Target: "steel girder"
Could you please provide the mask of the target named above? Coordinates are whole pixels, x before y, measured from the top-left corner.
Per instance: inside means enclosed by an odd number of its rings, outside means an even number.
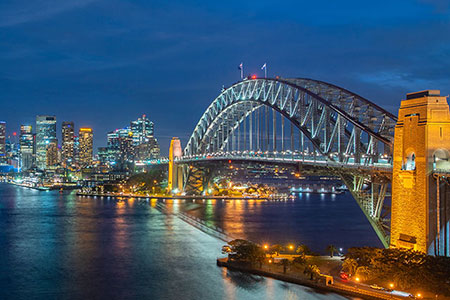
[[[320,154],[330,161],[335,161],[345,165],[352,156],[354,163],[369,167],[377,163],[380,156],[380,146],[384,147],[384,152],[391,162],[394,128],[397,120],[395,116],[366,99],[344,89],[324,82],[308,79],[256,79],[239,82],[224,90],[211,104],[202,116],[195,128],[184,151],[186,157],[223,151],[226,145],[235,138],[234,132],[241,122],[255,110],[263,106],[270,107],[284,116],[302,132]],[[386,177],[354,172],[343,168],[340,173],[342,179],[361,208],[385,246],[389,240],[389,230],[386,216],[383,211],[385,194],[390,181]]]
[[[357,163],[369,165],[377,162],[379,155],[379,146],[384,145],[387,156],[391,154],[394,129],[396,118],[391,114],[365,99],[345,90],[326,83],[305,79],[255,79],[237,83],[225,90],[212,102],[203,115],[194,130],[184,151],[184,155],[199,155],[216,151],[223,150],[239,124],[253,111],[263,105],[268,106],[282,114],[296,126],[321,154],[327,156],[331,160],[346,162],[352,156]],[[333,157],[332,153],[337,153],[338,157]]]

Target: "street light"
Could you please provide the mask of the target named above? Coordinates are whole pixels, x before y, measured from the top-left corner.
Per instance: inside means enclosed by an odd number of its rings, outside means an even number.
[[[294,246],[293,245],[289,245],[289,249],[292,251],[294,248]]]
[[[394,287],[394,283],[390,283],[389,286],[392,290]]]
[[[266,244],[265,243],[263,247],[266,251],[268,249],[268,245]]]
[[[360,282],[360,278],[358,277],[357,277],[354,279],[358,282]]]

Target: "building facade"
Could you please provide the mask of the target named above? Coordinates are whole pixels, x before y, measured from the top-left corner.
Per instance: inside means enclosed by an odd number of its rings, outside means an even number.
[[[69,121],[71,122],[63,122],[62,125],[62,133],[61,156],[61,160],[64,167],[71,166],[74,162],[74,142],[75,144],[74,137],[74,122]]]
[[[52,143],[57,145],[56,128],[56,117],[54,116],[38,115],[36,118],[36,164],[37,168],[42,169],[47,169],[47,151],[48,145]]]
[[[133,145],[139,145],[148,142],[150,138],[154,137],[154,123],[147,118],[145,114],[140,118],[136,120],[131,122],[130,127],[132,133],[133,141]]]
[[[32,168],[33,168],[34,164],[34,136],[32,130],[32,125],[21,125],[20,130],[20,167],[23,172]]]
[[[6,161],[6,122],[2,121],[0,121],[0,163],[5,163]]]
[[[398,121],[395,128],[392,191],[391,226],[391,247],[408,248],[435,255],[448,255],[450,206],[447,195],[448,191],[445,182],[437,181],[435,175],[441,173],[450,173],[450,113],[446,97],[440,96],[440,90],[430,90],[407,94],[407,99],[402,101],[398,116]]]
[[[92,166],[93,158],[93,130],[90,128],[80,128],[78,138],[79,142],[78,153],[78,162],[80,166],[80,167],[85,168],[91,166]]]

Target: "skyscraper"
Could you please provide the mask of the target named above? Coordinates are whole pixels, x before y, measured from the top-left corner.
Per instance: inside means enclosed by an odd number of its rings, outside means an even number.
[[[154,123],[147,118],[145,114],[141,117],[143,118],[139,118],[135,121],[131,121],[131,131],[133,135],[133,145],[137,145],[148,142],[149,138],[153,137],[154,133]]]
[[[34,147],[34,137],[32,131],[32,126],[30,125],[21,125],[20,130],[20,162],[21,170],[24,171],[29,169],[33,167],[34,161],[33,153]]]
[[[53,143],[57,145],[56,130],[56,117],[52,116],[38,115],[36,118],[36,166],[40,169],[45,169],[47,166],[47,148],[50,143]]]
[[[93,155],[93,130],[90,128],[80,128],[79,131],[79,144],[78,157],[79,161],[78,161],[81,167],[84,168],[92,165]]]
[[[62,162],[64,166],[70,166],[74,161],[74,123],[72,122],[63,122],[62,125]]]
[[[5,162],[6,160],[6,122],[2,121],[0,121],[0,163]]]

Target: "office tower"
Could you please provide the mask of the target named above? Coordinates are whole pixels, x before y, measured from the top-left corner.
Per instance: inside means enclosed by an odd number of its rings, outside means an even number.
[[[110,154],[116,153],[115,163],[113,163],[117,168],[122,169],[126,168],[127,163],[132,161],[134,156],[133,138],[133,134],[129,127],[121,129],[117,129],[114,131],[108,133],[107,136],[108,142],[107,146],[111,149]]]
[[[47,166],[47,149],[48,145],[52,143],[57,145],[56,132],[56,117],[52,116],[38,115],[36,118],[36,166],[40,169],[45,169]],[[51,156],[50,162],[53,162]],[[53,146],[49,148],[53,150]]]
[[[6,162],[6,122],[2,121],[0,121],[0,163],[5,162]]]
[[[58,157],[58,148],[57,141],[56,139],[48,141],[50,142],[46,144],[46,168],[56,168],[59,162]]]
[[[154,137],[150,137],[147,142],[141,144],[136,146],[135,149],[135,160],[137,160],[141,161],[150,159],[157,158],[160,156],[160,149],[159,145],[157,141]]]
[[[62,163],[64,167],[70,166],[74,161],[74,123],[72,122],[63,122],[62,125],[62,144],[61,157]]]
[[[20,130],[20,158],[21,171],[25,171],[32,168],[34,163],[34,154],[33,156],[34,148],[34,136],[32,132],[32,125],[21,125]]]
[[[149,138],[154,136],[154,126],[153,122],[148,119],[145,114],[141,117],[143,118],[139,118],[135,121],[131,121],[131,130],[133,137],[133,145],[137,145],[148,142]]]
[[[92,165],[93,155],[93,130],[90,128],[80,128],[79,130],[79,134],[78,139],[79,137],[78,162],[79,164],[83,169]]]

